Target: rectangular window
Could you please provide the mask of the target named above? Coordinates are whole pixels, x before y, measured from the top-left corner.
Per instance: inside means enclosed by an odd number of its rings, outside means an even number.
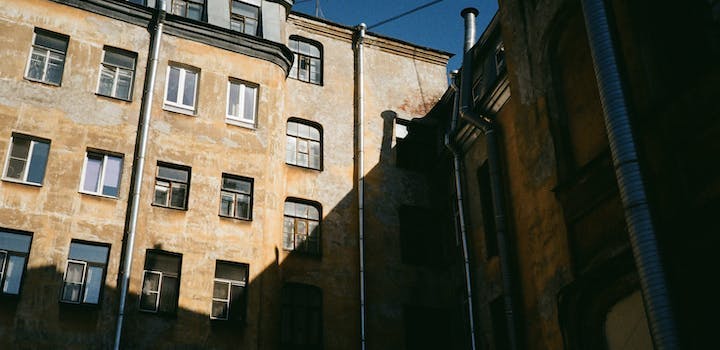
[[[205,5],[205,0],[172,0],[171,12],[172,14],[180,16],[199,21],[202,21]]]
[[[69,256],[68,256],[61,297],[62,302],[81,304],[99,304],[101,297],[101,292],[104,284],[105,274],[109,250],[109,246],[72,241],[70,245]]]
[[[100,67],[100,73],[98,85],[98,94],[117,98],[125,100],[130,100],[133,83],[136,59],[137,54],[118,49],[106,47],[104,47],[103,61]]]
[[[166,89],[164,105],[178,108],[181,110],[194,112],[196,103],[196,97],[199,71],[195,70],[173,66],[169,66],[167,71],[166,82]]]
[[[25,183],[41,185],[43,181],[45,173],[50,145],[49,141],[40,139],[25,135],[13,134],[9,151],[6,163],[4,178],[14,180]]]
[[[302,349],[306,350],[315,349],[322,349],[322,290],[314,286],[292,283],[283,286],[281,293],[281,347],[284,349]]]
[[[439,232],[438,225],[435,219],[436,217],[431,209],[414,206],[401,206],[398,210],[402,262],[408,264],[420,266],[437,266],[441,250],[440,244],[442,243],[437,232]]]
[[[253,126],[255,125],[256,110],[257,94],[258,86],[252,84],[231,79],[228,84],[227,113],[226,115],[228,123],[234,121]]]
[[[233,30],[252,35],[258,35],[260,10],[260,1],[256,1],[256,4],[251,4],[250,1],[232,0],[231,3],[231,11],[230,28]]]
[[[250,220],[252,216],[252,204],[253,180],[248,178],[240,177],[227,174],[223,174],[222,179],[222,185],[220,207],[220,211],[219,215],[228,217],[232,217],[240,219]]]
[[[229,262],[217,261],[216,266],[211,309],[211,319],[236,321],[243,320],[245,316],[246,304],[246,287],[248,276],[248,265],[244,264]]]
[[[504,44],[500,42],[497,47],[495,52],[495,56],[494,61],[495,59],[496,74],[499,76],[506,66],[505,59],[505,51]]]
[[[0,295],[19,295],[23,276],[26,269],[27,258],[29,253],[32,238],[32,234],[11,232],[7,230],[0,228]]]
[[[320,255],[320,212],[319,205],[314,205],[290,200],[286,200],[284,208],[283,241],[283,249],[288,250],[295,251],[315,255]]]
[[[190,168],[181,166],[158,163],[158,167],[155,185],[155,191],[153,204],[160,206],[178,209],[187,209],[187,204],[190,176]]]
[[[172,314],[176,312],[178,303],[182,255],[168,252],[152,250],[147,250],[144,270],[142,289],[140,300],[140,310],[150,312]]]
[[[121,178],[122,164],[123,159],[121,157],[89,151],[86,154],[82,176],[80,192],[102,195],[113,197],[118,197],[119,193],[119,187]]]
[[[28,61],[27,70],[25,75],[27,79],[33,80],[55,85],[60,85],[64,68],[64,63],[68,45],[69,37],[61,34],[52,32],[35,27],[35,33],[33,43]]]

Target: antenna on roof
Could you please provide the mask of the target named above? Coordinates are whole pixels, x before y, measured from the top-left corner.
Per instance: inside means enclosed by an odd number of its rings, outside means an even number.
[[[367,27],[367,30],[369,30],[400,18],[418,11],[435,4],[444,1],[442,0],[435,0],[430,2],[400,14],[379,22],[374,24]]]

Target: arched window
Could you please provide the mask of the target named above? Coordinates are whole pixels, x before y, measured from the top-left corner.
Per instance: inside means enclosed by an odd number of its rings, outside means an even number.
[[[322,84],[322,72],[323,68],[322,61],[322,46],[320,43],[292,35],[289,39],[289,47],[294,54],[294,61],[289,76],[295,79],[316,84]]]
[[[322,170],[322,128],[317,124],[306,121],[295,119],[290,119],[287,125],[286,148],[286,163],[312,169]]]
[[[283,243],[283,249],[293,251],[314,255],[319,255],[321,246],[320,239],[320,231],[321,208],[319,203],[304,201],[296,199],[286,199],[284,206]]]

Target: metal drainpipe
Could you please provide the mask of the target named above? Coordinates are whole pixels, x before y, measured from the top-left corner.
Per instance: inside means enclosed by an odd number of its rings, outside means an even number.
[[[595,73],[604,114],[604,119],[619,189],[624,209],[629,237],[638,274],[653,340],[657,349],[678,349],[679,345],[674,318],[649,206],[646,196],[631,125],[621,77],[617,66],[615,49],[611,35],[605,6],[603,0],[583,0],[582,4]]]
[[[513,297],[514,293],[510,263],[508,243],[506,232],[505,200],[500,175],[500,158],[499,154],[496,122],[487,116],[476,114],[472,109],[472,94],[471,90],[473,65],[472,55],[470,51],[475,41],[475,18],[479,12],[474,8],[467,8],[461,11],[461,15],[465,20],[465,43],[461,76],[460,107],[460,117],[484,132],[487,146],[489,174],[493,205],[495,213],[495,222],[499,257],[503,288],[504,307],[509,345],[512,350],[518,349],[518,343],[515,318]]]
[[[134,166],[134,185],[130,202],[130,214],[125,252],[122,269],[118,316],[114,344],[114,350],[120,350],[122,330],[125,312],[125,306],[132,264],[140,198],[147,147],[147,143],[152,105],[152,100],[156,78],[158,59],[166,8],[164,0],[156,0],[156,12],[151,34],[152,40],[148,60],[148,68],[145,75],[145,86],[141,103],[141,119],[137,137],[137,154]]]
[[[357,181],[358,187],[358,214],[359,236],[359,262],[360,284],[360,316],[361,338],[361,350],[365,350],[366,346],[366,323],[365,266],[364,207],[364,102],[363,42],[365,37],[366,25],[363,22],[356,27],[357,33],[355,50],[356,68],[355,73],[357,97],[356,96],[357,119],[356,131],[357,133],[357,157],[358,177]]]
[[[453,145],[452,136],[456,130],[459,106],[459,101],[457,81],[458,70],[454,70],[451,74],[451,86],[454,92],[453,113],[450,127],[448,131],[445,135],[445,146],[452,154],[453,158],[454,178],[460,230],[462,243],[467,299],[468,309],[468,315],[471,343],[471,350],[476,350],[476,337],[475,330],[471,280],[469,258],[469,253],[467,241],[467,234],[464,211],[461,170],[461,160],[459,154]]]

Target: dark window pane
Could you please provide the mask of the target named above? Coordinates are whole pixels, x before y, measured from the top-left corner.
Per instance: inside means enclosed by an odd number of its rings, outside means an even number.
[[[158,177],[159,177],[180,182],[187,182],[188,178],[188,171],[186,170],[172,168],[163,166],[158,166]]]
[[[247,270],[248,269],[247,265],[241,264],[235,264],[218,262],[216,265],[215,277],[235,281],[246,282]]]
[[[105,246],[94,245],[72,242],[70,246],[69,258],[75,260],[80,260],[102,264],[106,264],[109,248]]]
[[[162,312],[173,313],[176,311],[178,299],[179,287],[179,280],[176,278],[167,276],[163,276],[163,277],[160,295],[160,300],[159,311]]]
[[[229,318],[233,320],[241,320],[244,318],[245,306],[245,287],[236,285],[232,285],[231,291],[230,302],[231,300],[230,316]]]
[[[191,71],[186,71],[184,83],[183,99],[182,104],[188,106],[194,106],[195,96],[195,90],[197,74]]]
[[[229,295],[229,290],[230,286],[228,282],[219,281],[215,281],[214,283],[213,294],[213,298],[218,299],[227,300]],[[216,273],[216,277],[218,277],[217,275]]]
[[[233,211],[234,197],[232,194],[226,193],[222,193],[221,196],[221,200],[220,215],[227,216],[233,216]]]
[[[59,51],[64,52],[66,51],[67,44],[67,40],[47,33],[36,32],[35,43],[37,45],[45,47]]]
[[[213,300],[212,305],[211,315],[213,318],[226,319],[227,319],[228,309],[228,302],[224,301],[219,301]]]
[[[95,266],[89,266],[87,272],[85,287],[85,292],[83,302],[91,304],[97,304],[99,301],[100,293],[103,282],[102,278],[103,276],[103,268]]]
[[[113,196],[118,196],[119,192],[120,177],[122,165],[122,158],[111,156],[107,156],[106,161],[104,173],[104,180],[102,193],[106,195]]]
[[[22,180],[24,175],[24,171],[26,164],[26,160],[23,160],[11,158],[8,162],[8,167],[6,173],[6,177],[15,179]]]
[[[31,236],[23,234],[18,234],[7,232],[0,231],[0,249],[4,250],[20,252],[24,253],[28,253],[30,248]]]
[[[23,273],[25,262],[25,258],[16,256],[10,256],[5,269],[6,273],[5,279],[2,290],[4,293],[11,294],[18,294]]]
[[[172,102],[178,102],[177,98],[179,89],[178,91],[180,68],[170,67],[169,76],[168,74],[167,91],[166,100]]]
[[[50,145],[46,143],[38,142],[34,142],[33,150],[31,158],[28,172],[27,181],[40,184],[43,182],[45,172],[46,164],[48,157],[49,149]]]
[[[185,208],[186,192],[186,185],[173,183],[172,185],[171,198],[171,202],[169,206],[179,208]]]
[[[83,191],[93,192],[97,191],[100,178],[100,172],[102,167],[103,157],[104,156],[92,154],[88,154],[86,160],[85,176],[83,186]]]
[[[134,69],[135,58],[132,56],[118,52],[113,51],[109,50],[105,50],[104,62],[117,66],[129,69],[131,70]]]
[[[145,265],[145,270],[159,271],[165,273],[178,275],[180,271],[180,267],[181,257],[169,254],[166,254],[157,252],[149,251],[147,254]]]

